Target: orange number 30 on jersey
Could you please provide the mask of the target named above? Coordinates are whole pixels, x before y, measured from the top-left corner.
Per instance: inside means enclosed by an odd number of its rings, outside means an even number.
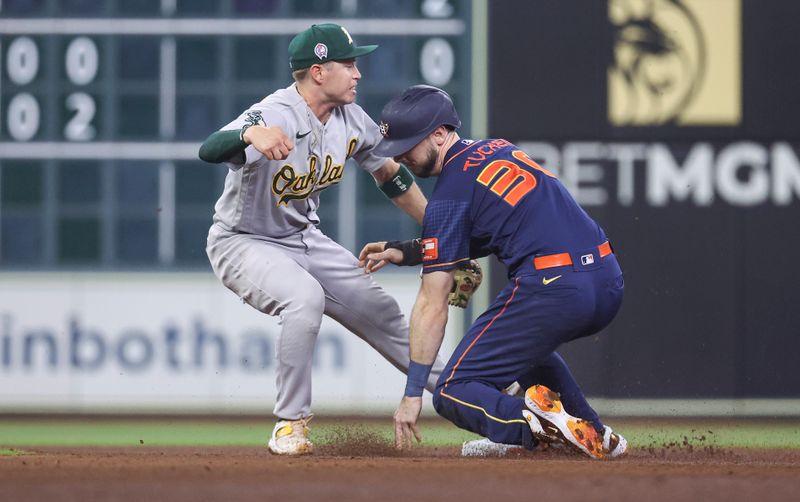
[[[490,191],[503,198],[503,200],[512,206],[516,205],[524,196],[536,187],[537,181],[534,175],[511,160],[501,159],[489,163],[480,173],[477,178],[478,182],[488,187]],[[522,150],[516,150],[511,154],[518,161],[551,177],[556,177],[551,172],[543,168],[531,159]]]

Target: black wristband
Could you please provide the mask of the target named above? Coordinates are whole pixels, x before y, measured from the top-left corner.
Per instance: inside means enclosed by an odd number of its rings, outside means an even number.
[[[403,254],[403,260],[397,265],[406,266],[414,266],[422,263],[422,249],[420,239],[411,239],[413,240],[399,241],[388,241],[385,245],[383,250],[392,248],[401,250]]]

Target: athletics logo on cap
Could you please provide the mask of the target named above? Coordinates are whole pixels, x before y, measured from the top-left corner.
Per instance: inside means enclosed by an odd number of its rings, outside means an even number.
[[[389,124],[385,123],[386,122],[381,121],[379,128],[381,135],[385,137],[388,136],[389,128]]]
[[[314,52],[317,57],[321,60],[327,58],[328,52],[328,48],[325,44],[321,43],[317,43],[314,49]]]

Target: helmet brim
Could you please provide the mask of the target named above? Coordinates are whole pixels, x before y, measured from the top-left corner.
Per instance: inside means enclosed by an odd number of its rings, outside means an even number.
[[[399,139],[391,139],[385,138],[373,149],[372,153],[381,157],[388,157],[393,158],[406,153],[411,150],[433,131],[425,131],[412,137]]]

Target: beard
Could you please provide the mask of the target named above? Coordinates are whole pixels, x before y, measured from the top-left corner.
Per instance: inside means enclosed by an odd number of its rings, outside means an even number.
[[[426,178],[430,177],[433,170],[434,170],[438,155],[438,152],[432,146],[428,153],[428,157],[426,161],[418,166],[418,168],[415,173],[418,176],[422,178]]]

